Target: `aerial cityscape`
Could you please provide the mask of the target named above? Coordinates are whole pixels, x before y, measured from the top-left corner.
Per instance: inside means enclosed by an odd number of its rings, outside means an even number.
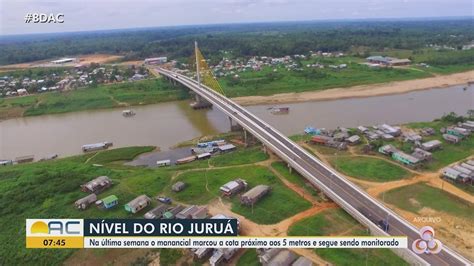
[[[126,1],[66,2],[0,0],[0,75],[0,227],[0,265],[422,265],[473,265],[474,257],[474,30],[471,1],[459,1],[458,6],[443,0],[423,10],[420,1],[294,1],[138,1],[136,5]],[[176,226],[191,226],[194,234],[176,233]],[[161,235],[146,226],[160,226]]]

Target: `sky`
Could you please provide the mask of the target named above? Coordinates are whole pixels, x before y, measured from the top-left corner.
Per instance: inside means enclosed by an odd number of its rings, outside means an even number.
[[[474,0],[468,0],[166,0],[135,0],[131,1],[117,0],[0,0],[0,35],[55,32],[86,31],[93,30],[188,25],[280,21],[294,21],[340,19],[393,18],[452,17],[463,16],[474,17]],[[45,24],[25,23],[24,17],[28,13],[64,14],[64,23],[60,24],[49,23]]]

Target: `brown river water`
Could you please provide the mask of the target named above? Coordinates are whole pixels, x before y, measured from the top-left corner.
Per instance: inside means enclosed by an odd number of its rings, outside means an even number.
[[[131,108],[136,112],[135,116],[126,118],[122,116],[122,109],[107,109],[12,119],[0,122],[0,159],[13,159],[18,156],[34,155],[36,160],[51,154],[57,154],[61,157],[82,153],[81,146],[85,144],[107,141],[113,142],[115,148],[120,147],[142,145],[153,145],[165,150],[177,143],[205,135],[228,131],[230,127],[227,117],[216,108],[207,110],[192,110],[186,101],[178,101]],[[467,110],[474,109],[474,86],[453,86],[448,88],[424,90],[403,94],[373,97],[287,104],[278,105],[291,108],[288,114],[275,115],[268,110],[272,105],[247,106],[246,108],[287,135],[301,133],[305,126],[332,128],[339,126],[350,127],[383,123],[397,124],[420,121],[430,121],[452,111],[461,114],[466,114]]]

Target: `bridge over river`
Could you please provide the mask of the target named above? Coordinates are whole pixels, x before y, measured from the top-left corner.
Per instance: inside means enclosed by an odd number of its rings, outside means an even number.
[[[412,242],[419,238],[419,230],[377,200],[371,197],[364,191],[331,168],[323,163],[280,132],[222,94],[200,82],[198,73],[198,82],[186,76],[158,67],[153,70],[171,81],[179,83],[190,89],[205,100],[220,109],[235,122],[242,126],[244,130],[256,137],[266,148],[270,149],[286,162],[316,187],[318,188],[357,220],[369,228],[371,234],[383,236],[407,236],[409,248],[393,250],[400,256],[412,264],[427,265],[473,265],[471,262],[446,246],[437,254],[415,254],[411,249]],[[386,232],[378,226],[378,221],[388,220],[390,227]]]

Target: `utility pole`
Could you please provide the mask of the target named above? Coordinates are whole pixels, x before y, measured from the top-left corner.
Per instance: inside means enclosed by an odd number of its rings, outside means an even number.
[[[199,66],[198,49],[198,44],[196,40],[195,43],[195,49],[196,65],[196,70],[198,85],[198,87],[201,87],[200,74],[200,70],[199,72],[200,66]]]

